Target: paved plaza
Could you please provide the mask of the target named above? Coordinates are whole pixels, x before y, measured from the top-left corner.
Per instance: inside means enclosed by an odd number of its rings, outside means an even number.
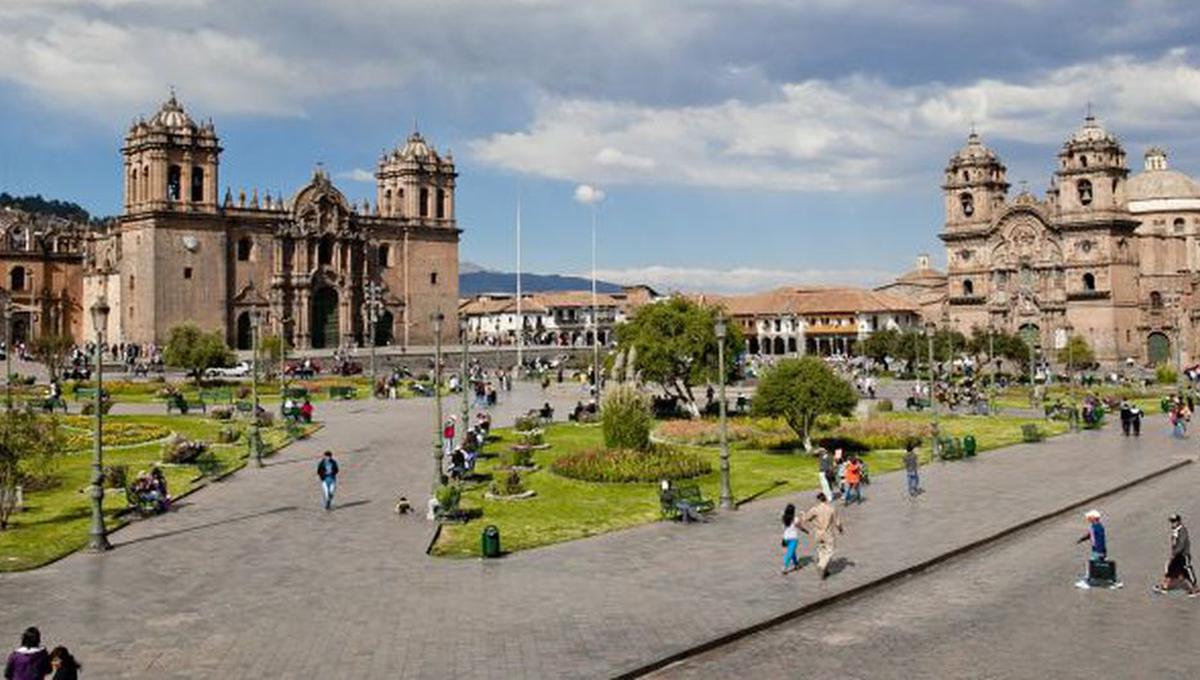
[[[494,561],[434,559],[423,554],[431,527],[422,517],[397,517],[391,508],[400,492],[422,504],[432,475],[432,401],[322,403],[317,415],[327,423],[321,433],[274,456],[263,470],[247,469],[186,499],[175,513],[131,525],[112,536],[116,549],[105,555],[77,554],[35,572],[0,576],[1,639],[15,641],[24,625],[39,624],[48,642],[68,644],[86,665],[90,678],[333,677],[597,678],[618,675],[913,565],[1188,459],[1196,444],[1168,438],[1160,418],[1149,420],[1142,439],[1126,439],[1109,431],[1089,432],[985,454],[974,461],[933,465],[924,472],[928,493],[915,502],[905,498],[903,475],[880,475],[867,490],[867,502],[848,511],[839,572],[823,583],[809,570],[782,578],[777,516],[785,502],[809,503],[810,493],[754,502],[703,525],[656,524],[525,552]],[[1161,516],[1177,507],[1177,494],[1152,492],[1164,483],[1175,489],[1198,473],[1186,467],[1118,498],[1151,519],[1145,545],[1161,542]],[[1071,580],[1048,572],[1058,562],[1074,570],[1080,550],[1045,539],[1044,525],[1016,558],[1030,561],[1033,592],[1047,579]],[[337,451],[343,468],[336,511],[320,511],[314,461],[326,447]],[[544,399],[539,389],[525,385],[496,411],[498,425]],[[929,599],[946,615],[973,621],[977,592]],[[1131,584],[1145,569],[1122,549],[1134,537],[1114,518],[1114,552]],[[553,399],[562,414],[581,396],[575,389],[558,388]],[[938,582],[972,557],[912,580]],[[1034,629],[989,634],[1035,641]],[[866,598],[849,606],[865,620],[873,617]],[[1147,564],[1161,560],[1161,545],[1146,556]],[[999,545],[1026,545],[1023,535]],[[1003,578],[1018,579],[1019,570],[1009,568]],[[822,621],[824,612],[800,621]]]

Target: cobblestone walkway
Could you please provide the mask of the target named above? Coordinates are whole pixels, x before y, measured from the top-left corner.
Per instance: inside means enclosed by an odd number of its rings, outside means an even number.
[[[423,553],[430,526],[421,518],[398,518],[391,509],[397,492],[423,500],[431,474],[432,403],[426,399],[390,403],[356,402],[323,406],[327,427],[312,439],[287,449],[263,470],[247,470],[188,499],[181,511],[124,529],[113,536],[116,550],[101,556],[80,554],[33,573],[0,576],[0,640],[16,641],[23,626],[38,624],[49,642],[67,644],[81,657],[91,678],[400,677],[534,678],[611,676],[860,584],[1172,464],[1195,450],[1192,442],[1171,440],[1153,420],[1140,441],[1095,431],[985,454],[975,461],[932,466],[924,476],[929,493],[914,502],[903,496],[903,476],[882,475],[867,489],[867,502],[846,512],[847,533],[839,548],[846,568],[822,584],[810,569],[783,578],[776,517],[785,501],[808,504],[809,495],[756,502],[704,525],[683,526],[662,523],[513,555],[498,561],[429,559]],[[314,460],[325,447],[339,451],[343,469],[336,511],[320,511]],[[499,424],[544,399],[535,388],[500,406]],[[561,408],[579,398],[573,390],[554,398]]]

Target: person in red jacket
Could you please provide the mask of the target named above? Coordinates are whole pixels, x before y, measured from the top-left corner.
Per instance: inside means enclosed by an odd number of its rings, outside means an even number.
[[[847,488],[844,500],[844,505],[849,505],[852,499],[856,502],[861,503],[862,499],[861,487],[863,471],[862,463],[857,456],[852,456],[845,468],[844,474],[844,478]]]

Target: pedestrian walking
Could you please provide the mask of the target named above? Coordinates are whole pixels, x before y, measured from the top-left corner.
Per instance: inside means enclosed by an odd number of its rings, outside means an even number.
[[[1200,590],[1191,561],[1190,548],[1190,542],[1188,531],[1179,514],[1173,514],[1168,518],[1170,526],[1170,555],[1162,581],[1154,587],[1154,593],[1164,593],[1171,589],[1176,582],[1182,581],[1191,597],[1200,596]]]
[[[785,508],[782,518],[782,523],[784,527],[782,539],[782,545],[785,549],[784,565],[781,573],[786,575],[790,571],[801,569],[798,553],[800,534],[807,531],[802,527],[796,513],[796,508],[794,504],[788,503]]]
[[[910,497],[915,498],[921,491],[919,483],[919,462],[916,450],[917,443],[914,441],[908,441],[905,448],[906,452],[903,458],[906,472],[908,493]]]
[[[844,505],[848,506],[852,500],[857,503],[862,503],[862,497],[861,487],[863,476],[863,466],[861,461],[855,456],[851,456],[849,460],[846,462],[844,476],[846,489],[844,499]]]
[[[1120,404],[1120,411],[1119,409],[1121,427],[1124,436],[1129,436],[1131,432],[1133,416],[1131,407],[1128,401],[1123,400]]]
[[[51,680],[78,680],[79,672],[82,667],[73,656],[68,649],[62,646],[57,646],[50,653],[50,663],[53,673]]]
[[[1140,432],[1142,420],[1144,413],[1140,407],[1134,403],[1131,407],[1131,422],[1134,436],[1136,437],[1140,436]]]
[[[444,457],[449,457],[453,451],[456,432],[456,417],[452,415],[445,420],[443,427],[443,437],[442,444]]]
[[[839,514],[824,493],[817,493],[817,504],[804,513],[801,523],[807,528],[811,528],[816,542],[817,566],[822,580],[828,577],[828,569],[834,554],[835,546],[835,531],[840,534],[844,532]]]
[[[337,485],[337,477],[339,473],[339,468],[332,452],[327,450],[318,464],[317,469],[317,473],[321,484],[323,496],[323,505],[325,510],[330,510],[332,505]]]
[[[1107,559],[1107,537],[1101,514],[1097,509],[1091,509],[1085,515],[1085,519],[1088,523],[1088,532],[1078,539],[1077,543],[1090,542],[1090,553],[1083,578],[1075,584],[1079,587],[1085,589],[1098,585],[1102,585],[1118,588],[1122,586],[1117,580],[1115,564]]]
[[[51,671],[49,655],[41,644],[41,638],[40,631],[35,627],[29,627],[23,632],[20,645],[8,656],[4,670],[4,680],[43,680]]]
[[[828,498],[833,498],[833,488],[836,481],[836,475],[835,468],[832,456],[827,449],[821,448],[819,454],[819,476],[822,489]]]

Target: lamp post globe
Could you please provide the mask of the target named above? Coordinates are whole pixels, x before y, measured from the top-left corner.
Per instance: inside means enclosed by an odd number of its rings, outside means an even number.
[[[88,546],[91,551],[101,552],[110,549],[103,514],[104,482],[102,444],[103,436],[103,348],[110,308],[106,300],[102,295],[90,308],[91,315],[96,337],[95,348],[95,394],[94,411],[95,423],[93,445],[92,474],[90,493],[92,515]]]

